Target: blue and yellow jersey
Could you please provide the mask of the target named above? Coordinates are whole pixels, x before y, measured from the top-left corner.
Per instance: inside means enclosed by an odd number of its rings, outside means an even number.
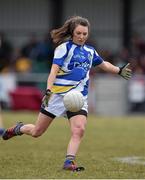
[[[75,44],[74,44],[71,40],[64,43],[63,43],[56,48],[54,53],[53,64],[56,64],[60,66],[60,70],[57,75],[55,81],[53,85],[52,92],[59,94],[62,94],[67,92],[72,89],[75,89],[81,91],[84,96],[88,94],[89,76],[90,68],[97,65],[102,64],[103,60],[98,54],[93,47],[87,45],[83,45],[83,46]]]

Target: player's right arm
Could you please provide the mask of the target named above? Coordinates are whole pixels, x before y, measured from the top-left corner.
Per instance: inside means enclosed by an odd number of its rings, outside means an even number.
[[[57,73],[58,74],[60,67],[59,65],[55,64],[53,64],[51,68],[50,74],[49,74],[47,82],[47,91],[48,89],[51,90],[54,82],[56,78]]]
[[[48,106],[48,102],[52,94],[51,90],[54,82],[56,78],[56,76],[60,68],[60,66],[56,64],[53,64],[51,68],[50,74],[49,74],[47,82],[47,89],[44,96],[42,100],[42,104],[45,106]]]
[[[42,100],[42,104],[45,106],[48,106],[48,102],[52,94],[51,90],[55,81],[57,75],[64,61],[67,51],[66,46],[63,44],[62,44],[56,48],[54,54],[53,62],[50,73],[47,80],[47,88],[44,96]]]
[[[51,90],[56,78],[56,76],[58,73],[60,69],[63,64],[66,57],[67,53],[66,43],[64,43],[60,45],[55,49],[54,55],[53,62],[49,76],[47,82],[47,89]]]

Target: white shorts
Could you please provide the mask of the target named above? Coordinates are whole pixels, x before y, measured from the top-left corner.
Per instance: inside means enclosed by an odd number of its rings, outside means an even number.
[[[48,105],[49,106],[44,108],[42,107],[45,111],[46,111],[56,116],[57,117],[64,116],[62,117],[67,117],[66,114],[67,109],[64,107],[63,100],[63,96],[65,95],[57,94],[53,94],[50,99]],[[85,96],[84,99],[85,99],[84,106],[83,105],[82,110],[85,110],[88,114],[88,105],[87,96]]]

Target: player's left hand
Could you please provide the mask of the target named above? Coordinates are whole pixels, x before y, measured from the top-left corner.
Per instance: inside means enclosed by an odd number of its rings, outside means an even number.
[[[44,96],[42,100],[42,105],[45,107],[49,106],[48,105],[49,100],[52,94],[51,90],[47,89]]]
[[[124,79],[129,80],[131,78],[132,74],[131,68],[130,70],[129,68],[127,67],[131,64],[129,63],[127,64],[122,67],[120,67],[120,70],[118,74],[124,78]]]

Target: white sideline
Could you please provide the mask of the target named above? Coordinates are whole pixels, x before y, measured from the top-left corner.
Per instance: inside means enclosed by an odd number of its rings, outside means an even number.
[[[113,159],[123,163],[134,164],[136,164],[145,165],[145,157],[136,156],[133,156],[129,157],[117,157]]]

